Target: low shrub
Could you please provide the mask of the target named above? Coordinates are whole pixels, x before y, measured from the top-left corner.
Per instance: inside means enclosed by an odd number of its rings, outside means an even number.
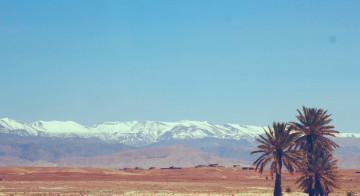
[[[346,192],[346,196],[355,196],[355,192],[351,191],[347,191],[349,192]]]
[[[288,193],[291,193],[292,191],[290,187],[287,187],[285,191]]]

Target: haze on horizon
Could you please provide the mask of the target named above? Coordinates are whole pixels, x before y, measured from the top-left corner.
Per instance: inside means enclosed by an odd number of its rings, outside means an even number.
[[[20,1],[0,1],[0,81],[2,88],[0,92],[0,118],[7,117],[29,123],[40,120],[69,120],[88,125],[109,121],[124,121],[143,120],[166,121],[194,120],[215,123],[234,123],[259,126],[268,125],[275,121],[294,121],[298,110],[302,106],[323,108],[332,113],[336,129],[345,132],[360,132],[358,121],[360,114],[360,24],[359,1],[246,1],[79,1]]]

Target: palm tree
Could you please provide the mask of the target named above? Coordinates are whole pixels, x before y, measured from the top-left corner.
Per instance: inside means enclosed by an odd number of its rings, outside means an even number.
[[[332,114],[327,114],[328,111],[326,110],[314,108],[307,108],[303,106],[303,115],[300,110],[297,110],[299,114],[296,118],[300,121],[299,123],[295,122],[290,123],[296,131],[302,134],[297,140],[297,145],[302,149],[310,153],[310,154],[317,148],[321,149],[330,153],[333,151],[333,147],[335,148],[340,147],[336,143],[327,137],[328,136],[336,137],[334,135],[340,132],[334,130],[334,126],[328,124],[333,120],[329,118]]]
[[[332,155],[320,150],[316,150],[311,156],[312,163],[308,162],[305,163],[305,167],[302,168],[303,176],[295,183],[300,183],[299,188],[300,188],[310,195],[318,196],[318,195],[322,196],[327,195],[333,191],[333,188],[339,188],[337,179],[339,176],[337,170],[336,172],[337,166],[337,160],[332,160]]]
[[[259,167],[259,171],[261,174],[268,163],[272,162],[270,167],[271,175],[276,174],[275,186],[274,191],[274,196],[282,196],[281,181],[281,172],[283,164],[287,170],[292,174],[296,169],[300,167],[301,162],[304,158],[303,152],[294,148],[295,142],[298,139],[299,135],[298,133],[291,133],[292,129],[285,123],[281,123],[273,122],[273,130],[269,125],[268,127],[269,131],[264,130],[266,136],[259,135],[259,138],[256,138],[256,141],[262,143],[256,147],[260,150],[252,151],[251,154],[260,153],[263,154],[254,161],[253,165],[256,165],[256,172]]]
[[[300,110],[297,110],[299,114],[297,117],[300,123],[294,122],[290,123],[294,130],[301,135],[296,141],[297,145],[296,146],[305,151],[307,156],[306,170],[302,169],[304,176],[306,176],[308,172],[313,172],[313,170],[318,170],[322,168],[315,168],[320,165],[315,163],[317,160],[323,158],[322,155],[332,157],[333,148],[339,147],[336,143],[329,138],[329,136],[335,137],[335,134],[340,132],[335,130],[333,125],[328,124],[333,120],[330,118],[331,114],[327,114],[327,110],[320,109],[314,108],[307,108],[303,106],[302,108],[303,112],[302,114]],[[305,190],[310,196],[314,195],[316,191],[314,186],[316,182],[311,180],[313,180],[316,178],[305,178],[310,182],[304,183],[310,186],[305,189]],[[322,152],[320,154],[317,152]],[[331,184],[328,185],[331,186]]]

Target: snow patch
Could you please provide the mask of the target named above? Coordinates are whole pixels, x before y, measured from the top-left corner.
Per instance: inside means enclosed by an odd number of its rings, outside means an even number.
[[[28,135],[40,135],[54,137],[79,137],[84,138],[95,137],[105,141],[122,143],[126,144],[139,146],[146,145],[161,141],[185,139],[189,140],[205,138],[227,139],[236,140],[246,140],[252,143],[259,134],[263,134],[265,127],[244,125],[228,123],[226,124],[212,124],[206,121],[190,121],[186,120],[175,122],[143,121],[117,122],[106,122],[88,127],[82,125],[72,121],[39,121],[29,124],[19,121],[12,120],[8,118],[0,119],[0,132],[7,133],[11,133],[21,135],[27,134]],[[340,133],[337,137],[353,137],[360,138],[360,133]]]

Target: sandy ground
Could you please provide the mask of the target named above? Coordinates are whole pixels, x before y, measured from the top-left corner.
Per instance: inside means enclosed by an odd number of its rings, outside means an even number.
[[[185,168],[177,170],[164,170],[160,169],[146,170],[127,170],[84,168],[37,167],[0,167],[0,195],[160,195],[221,195],[268,196],[272,195],[274,180],[272,180],[268,171],[266,171],[261,175],[256,172],[244,170],[240,168]],[[345,191],[354,191],[360,193],[360,173],[356,173],[357,170],[340,170],[342,175],[341,180],[341,188],[336,190],[332,195],[345,195]],[[295,183],[300,174],[290,175],[284,172],[282,177],[283,181],[282,186],[284,190],[288,187],[292,190],[291,194],[284,192],[284,195],[305,195],[297,187]]]

